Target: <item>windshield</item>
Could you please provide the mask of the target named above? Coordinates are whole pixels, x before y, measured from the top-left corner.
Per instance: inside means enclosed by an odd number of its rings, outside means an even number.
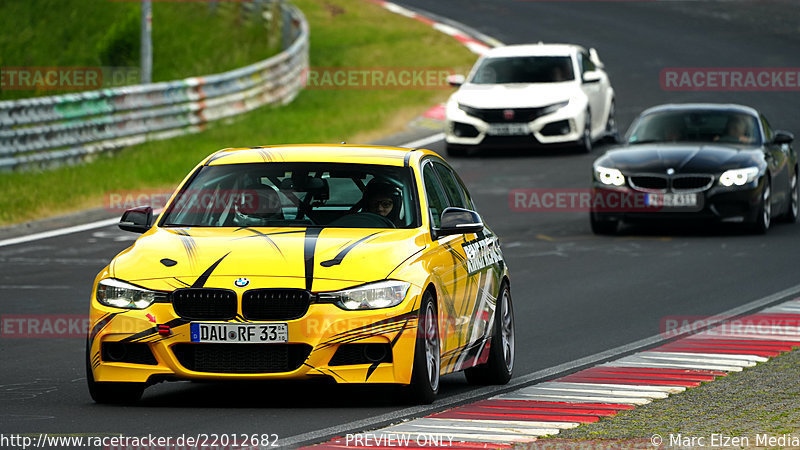
[[[761,137],[756,118],[747,114],[730,111],[671,111],[655,113],[643,117],[634,124],[627,140],[629,144],[634,144],[654,142],[713,142],[743,144],[755,144],[761,141]]]
[[[525,56],[523,57],[497,57],[484,59],[476,70],[470,82],[476,84],[540,83],[562,82],[574,80],[574,73],[570,56]]]
[[[281,227],[316,226],[350,228],[412,228],[417,226],[417,203],[410,169],[389,166],[323,163],[251,163],[204,166],[178,194],[165,213],[161,226],[200,227]]]

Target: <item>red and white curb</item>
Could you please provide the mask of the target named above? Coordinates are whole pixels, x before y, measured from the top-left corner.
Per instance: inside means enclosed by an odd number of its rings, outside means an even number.
[[[438,22],[430,18],[396,4],[382,0],[365,0],[381,6],[391,12],[410,18],[428,25],[441,32],[449,35],[456,39],[474,53],[481,55],[485,53],[493,47],[503,45],[500,42],[488,37],[485,40],[489,42],[483,42],[452,26],[444,23]]]
[[[640,352],[549,381],[533,385],[487,399],[365,433],[349,435],[308,447],[316,450],[350,448],[416,448],[440,446],[457,449],[507,448],[519,443],[534,442],[538,437],[555,435],[560,431],[616,415],[620,411],[634,408],[750,367],[800,346],[800,299],[795,299],[750,315],[727,321],[701,332]]]

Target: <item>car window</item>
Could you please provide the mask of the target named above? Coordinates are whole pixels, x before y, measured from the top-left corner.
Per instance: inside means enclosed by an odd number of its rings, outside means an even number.
[[[761,122],[764,132],[765,136],[764,137],[765,142],[771,142],[773,138],[773,131],[767,120],[765,116],[761,115],[760,118]]]
[[[586,73],[587,72],[596,70],[596,66],[587,53],[581,52],[581,61],[582,73]]]
[[[261,227],[316,226],[356,228],[409,228],[417,226],[417,204],[414,185],[408,168],[374,165],[323,163],[271,163],[228,164],[204,166],[179,193],[170,205],[161,223],[165,226],[224,227]]]
[[[476,84],[500,84],[523,83],[548,83],[574,80],[574,76],[571,58],[567,56],[521,56],[517,57],[495,57],[482,59],[471,78],[470,82]]]
[[[682,111],[666,111],[649,114],[637,120],[631,130],[628,140],[628,144],[638,144],[652,142],[714,142],[734,144],[753,144],[759,142],[760,134],[757,119],[750,115],[736,111],[714,110],[686,110]]]
[[[440,225],[441,214],[449,204],[446,196],[432,164],[426,164],[423,168],[423,179],[428,207],[433,228],[438,228]]]
[[[442,164],[437,162],[432,163],[432,164],[438,174],[448,198],[450,206],[469,209],[466,200],[465,196],[460,185],[456,179],[453,173],[449,168]]]

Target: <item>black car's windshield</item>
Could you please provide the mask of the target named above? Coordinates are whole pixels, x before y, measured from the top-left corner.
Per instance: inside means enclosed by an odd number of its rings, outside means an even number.
[[[317,226],[351,228],[411,228],[417,226],[417,204],[410,169],[390,166],[324,163],[275,163],[271,162],[204,166],[178,194],[167,210],[161,226],[202,227],[270,227]]]
[[[484,59],[476,70],[470,82],[477,84],[539,83],[549,83],[575,80],[570,56],[522,56],[520,57],[496,57]]]
[[[634,125],[627,139],[628,144],[638,144],[656,142],[715,142],[733,144],[758,144],[761,140],[761,136],[756,118],[748,114],[731,111],[724,111],[695,110],[691,111],[668,111],[649,114],[638,120]]]

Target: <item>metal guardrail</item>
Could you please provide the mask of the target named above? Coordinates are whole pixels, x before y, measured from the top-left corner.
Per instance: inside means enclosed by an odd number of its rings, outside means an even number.
[[[300,9],[286,5],[283,10],[284,42],[291,42],[281,53],[260,62],[224,73],[175,81],[129,86],[63,95],[0,102],[0,172],[29,168],[45,169],[60,165],[84,162],[100,153],[152,140],[166,139],[180,135],[202,131],[205,123],[246,112],[267,104],[281,105],[291,102],[302,88],[308,68],[309,35],[308,24]]]

